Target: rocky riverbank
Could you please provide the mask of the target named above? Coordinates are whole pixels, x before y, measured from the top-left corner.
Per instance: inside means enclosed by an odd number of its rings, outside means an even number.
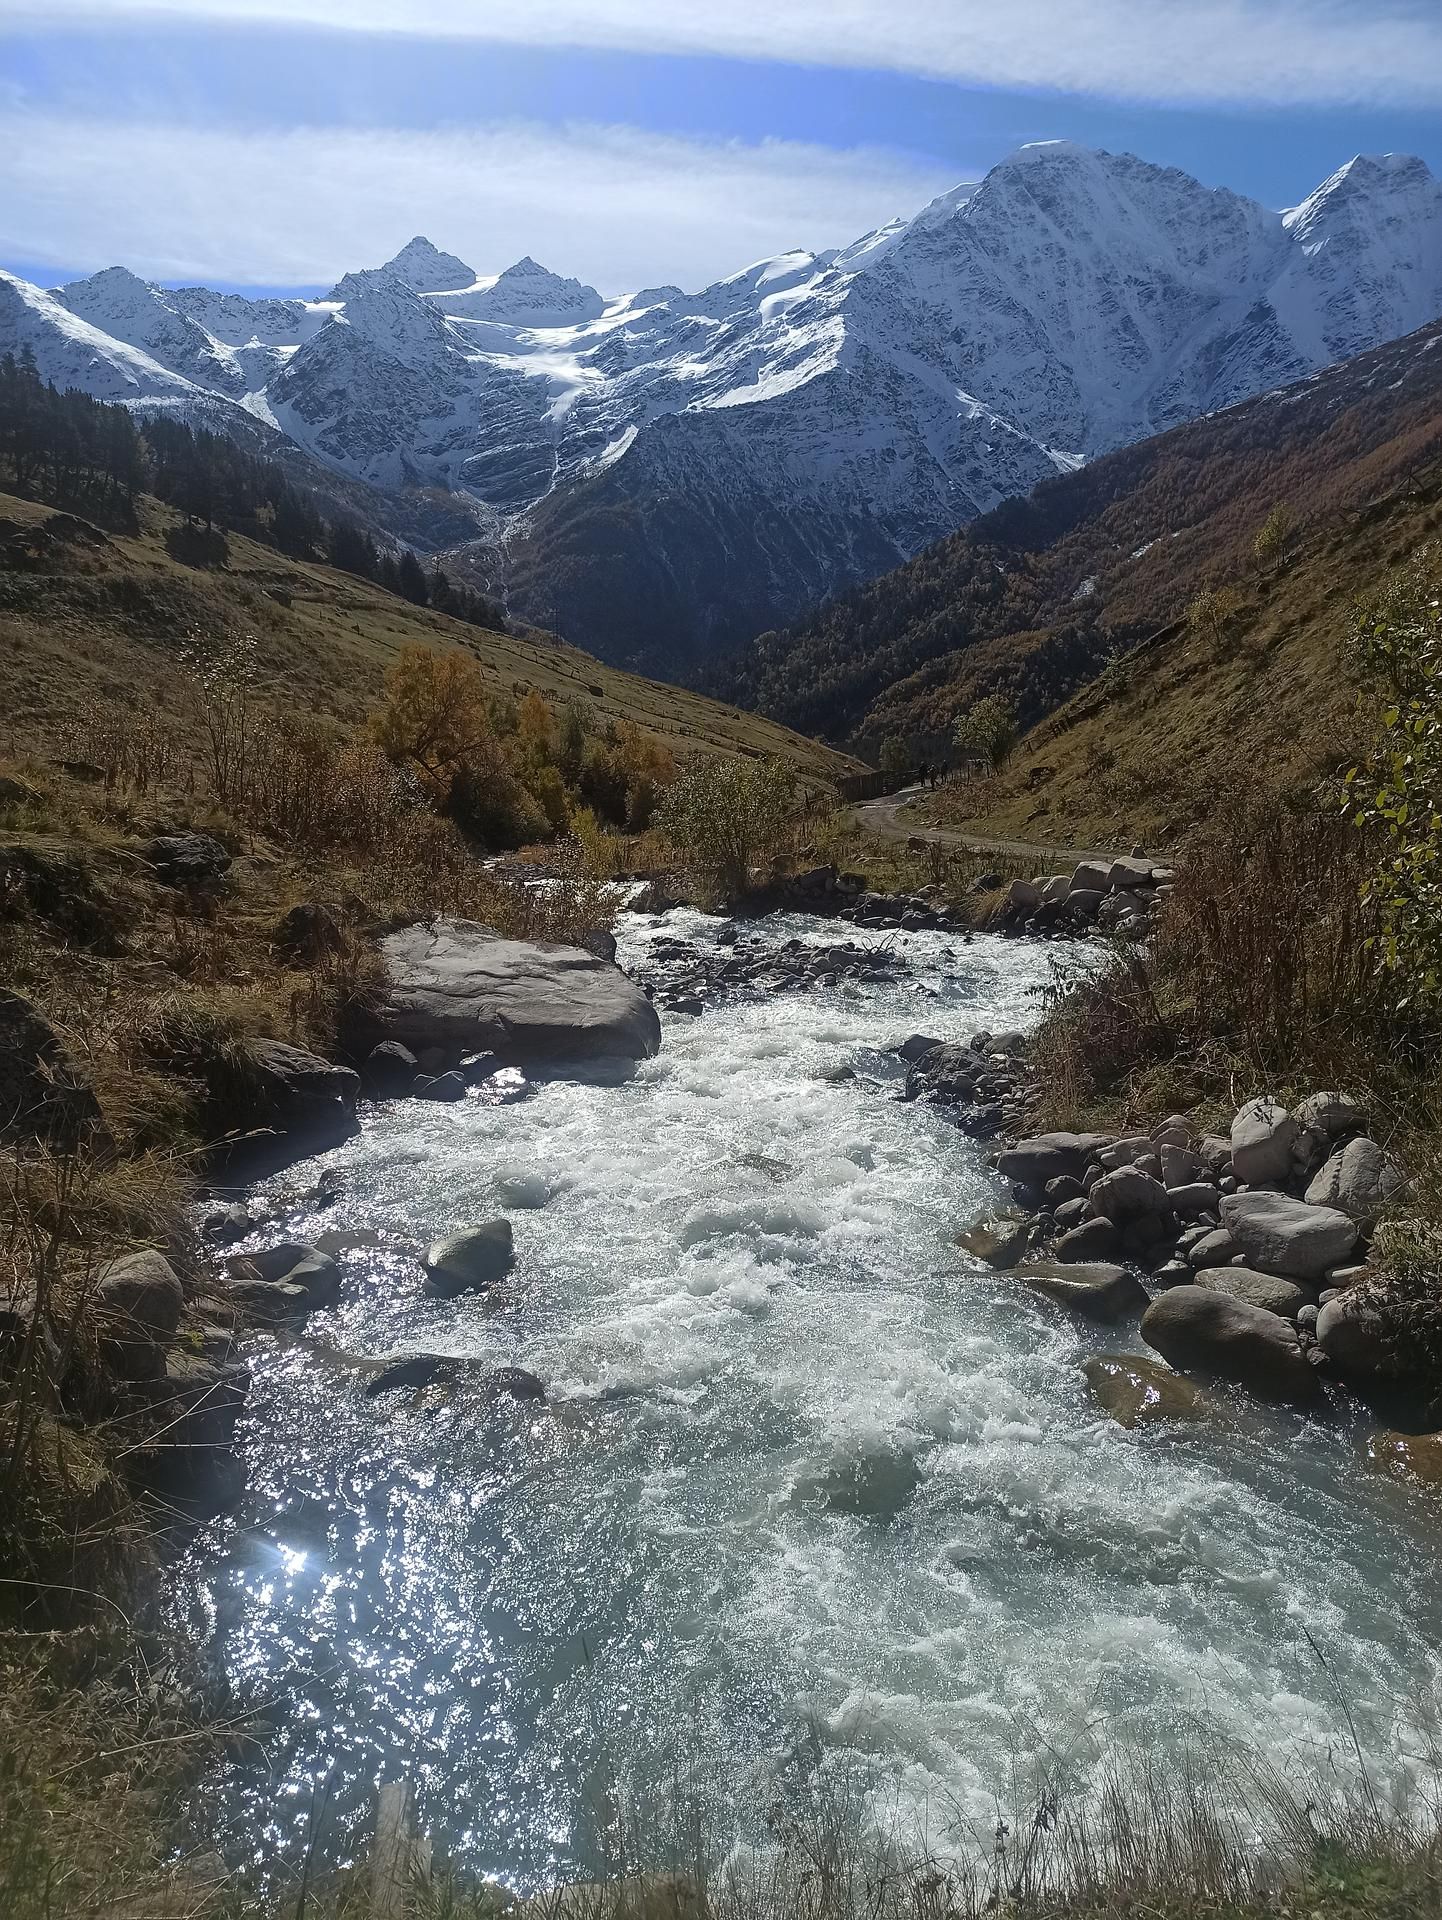
[[[1377,1269],[1378,1235],[1404,1213],[1409,1181],[1403,1167],[1368,1131],[1364,1104],[1344,1091],[1318,1092],[1289,1108],[1264,1095],[1242,1104],[1225,1133],[1202,1131],[1186,1113],[1166,1116],[1145,1131],[1020,1134],[1017,1125],[1038,1095],[1022,1065],[1020,1036],[979,1035],[960,1049],[916,1036],[901,1050],[911,1063],[907,1094],[949,1108],[964,1127],[1013,1135],[995,1160],[1016,1209],[979,1222],[961,1236],[968,1252],[1076,1315],[1112,1325],[1132,1324],[1165,1366],[1117,1355],[1092,1380],[1105,1404],[1117,1379],[1130,1381],[1120,1402],[1129,1409],[1137,1393],[1157,1416],[1196,1397],[1167,1385],[1175,1374],[1244,1388],[1260,1397],[1320,1411],[1351,1398],[1410,1428],[1435,1422],[1437,1383],[1427,1357],[1409,1348],[1389,1313]],[[1442,1443],[1416,1434],[1378,1436],[1378,1457],[1431,1475]]]

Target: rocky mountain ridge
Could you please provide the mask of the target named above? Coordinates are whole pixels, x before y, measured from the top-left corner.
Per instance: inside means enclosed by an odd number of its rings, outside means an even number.
[[[0,277],[0,349],[30,347],[47,378],[135,404],[243,409],[339,472],[393,494],[450,488],[474,515],[477,537],[448,558],[524,614],[609,657],[679,672],[845,586],[872,576],[1049,476],[1392,339],[1442,313],[1442,188],[1419,159],[1356,158],[1286,215],[1145,161],[1057,142],[1023,148],[986,175],[839,251],[783,253],[692,295],[667,286],[613,299],[527,260],[487,277],[418,236],[382,267],[347,273],[322,300],[251,300],[239,294],[157,288],[116,267],[50,292]]]

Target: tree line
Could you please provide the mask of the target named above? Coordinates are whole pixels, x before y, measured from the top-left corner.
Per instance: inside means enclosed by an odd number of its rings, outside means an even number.
[[[133,524],[136,498],[146,492],[185,515],[188,524],[212,537],[210,551],[223,558],[220,529],[244,535],[297,560],[320,560],[418,604],[487,629],[505,631],[507,621],[500,605],[434,566],[428,570],[410,547],[381,541],[357,521],[320,511],[312,495],[295,485],[278,462],[247,451],[226,437],[165,414],[139,416],[125,406],[101,402],[75,389],[60,390],[42,379],[29,348],[0,357],[0,475],[18,494],[106,521]]]

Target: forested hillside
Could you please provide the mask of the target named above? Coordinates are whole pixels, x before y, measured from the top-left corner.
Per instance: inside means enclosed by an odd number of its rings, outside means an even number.
[[[787,723],[834,740],[857,739],[872,753],[891,735],[924,752],[948,742],[956,716],[991,691],[1009,696],[1023,725],[1034,725],[1126,651],[1186,617],[1245,626],[1245,601],[1310,542],[1339,532],[1442,455],[1442,332],[1433,327],[1301,383],[1118,452],[996,510],[884,577],[822,606],[802,624],[761,636],[717,679],[716,688]]]

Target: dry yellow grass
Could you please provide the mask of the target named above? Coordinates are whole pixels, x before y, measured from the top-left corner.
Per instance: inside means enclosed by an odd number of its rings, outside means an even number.
[[[221,569],[196,569],[174,560],[164,541],[178,517],[154,500],[142,499],[138,534],[106,534],[103,545],[62,544],[41,569],[0,571],[0,682],[6,690],[0,720],[8,750],[58,730],[101,700],[137,715],[169,709],[178,651],[191,631],[210,637],[253,634],[266,680],[304,712],[323,713],[355,725],[377,702],[386,670],[405,645],[459,646],[475,654],[498,693],[522,695],[533,687],[554,703],[580,702],[604,721],[632,720],[683,759],[697,752],[782,758],[805,780],[825,786],[860,763],[777,724],[690,692],[613,669],[544,634],[507,635],[485,631],[409,603],[360,579],[316,563],[293,561],[240,535],[229,536],[229,563]],[[0,491],[0,519],[25,528],[44,526],[52,509]]]

